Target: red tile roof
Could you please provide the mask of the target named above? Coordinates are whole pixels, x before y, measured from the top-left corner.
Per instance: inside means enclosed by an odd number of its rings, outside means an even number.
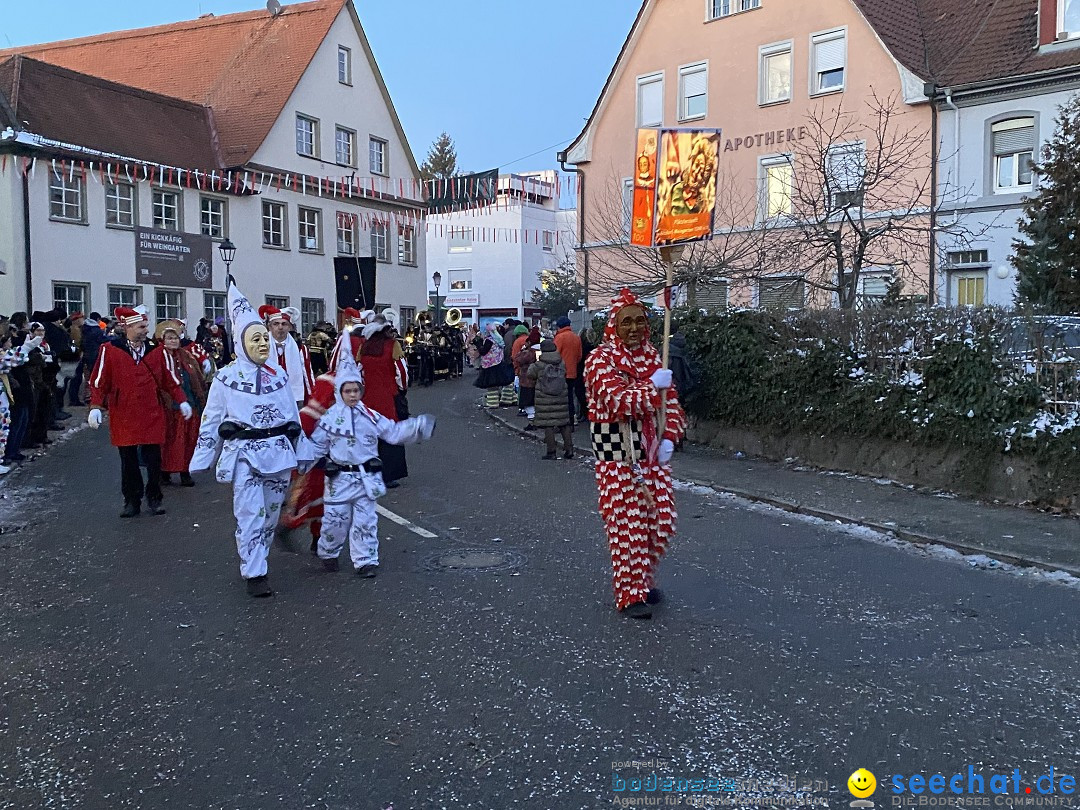
[[[347,0],[314,0],[285,6],[277,17],[264,10],[220,16],[206,15],[195,20],[0,51],[0,60],[17,53],[131,87],[212,107],[225,166],[238,166],[248,162],[262,143]]]
[[[14,118],[9,123],[56,142],[172,166],[209,169],[223,166],[217,146],[212,112],[204,106],[132,88],[21,56],[13,56],[0,63],[0,110],[5,118]]]

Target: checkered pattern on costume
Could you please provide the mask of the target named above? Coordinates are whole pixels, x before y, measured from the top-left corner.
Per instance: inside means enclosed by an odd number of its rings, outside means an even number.
[[[644,601],[653,587],[656,569],[675,531],[676,519],[670,466],[648,462],[644,452],[639,452],[637,474],[629,461],[614,458],[615,448],[604,446],[600,451],[613,456],[610,460],[598,453],[596,462],[599,508],[604,521],[611,555],[616,608],[621,610],[633,604]],[[660,354],[647,340],[638,349],[630,350],[616,336],[615,325],[619,311],[627,305],[643,306],[629,292],[625,291],[613,304],[602,344],[589,355],[585,365],[585,380],[593,429],[606,438],[603,444],[612,445],[620,432],[619,422],[631,421],[637,445],[642,448],[645,421],[656,421],[660,403],[660,394],[650,381],[651,375],[661,367]],[[684,435],[686,423],[676,392],[674,388],[668,391],[665,425],[655,441],[666,438],[676,443]],[[594,432],[594,451],[598,448]]]
[[[632,459],[642,460],[644,452],[641,429],[640,424],[631,420],[630,425],[631,440],[635,449],[634,458],[630,457],[623,445],[623,438],[622,423],[616,422],[606,423],[600,422],[591,424],[591,435],[592,449],[597,462],[619,462],[632,463]]]

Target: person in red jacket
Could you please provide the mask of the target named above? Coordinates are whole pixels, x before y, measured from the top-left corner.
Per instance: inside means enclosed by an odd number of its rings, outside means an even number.
[[[570,318],[563,316],[556,321],[557,331],[553,339],[566,367],[567,396],[570,425],[574,427],[577,410],[576,401],[579,386],[582,388],[581,396],[584,400],[584,386],[578,379],[578,368],[582,358],[583,349],[581,339],[572,331]]]
[[[122,306],[114,311],[125,335],[101,345],[91,375],[91,409],[88,416],[89,427],[97,429],[103,422],[102,409],[108,408],[111,443],[118,448],[121,461],[121,486],[125,504],[120,517],[129,518],[139,514],[144,491],[150,514],[163,515],[161,483],[161,445],[165,441],[166,415],[158,396],[159,390],[176,402],[184,419],[190,419],[193,411],[187,400],[168,352],[148,353],[147,338],[148,321],[146,315]],[[148,479],[144,487],[140,465],[140,453],[147,468]]]

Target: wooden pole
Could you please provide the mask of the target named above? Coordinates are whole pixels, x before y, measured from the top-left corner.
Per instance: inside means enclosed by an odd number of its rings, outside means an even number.
[[[665,266],[664,313],[664,330],[662,346],[662,369],[669,369],[671,328],[671,290],[673,286],[674,266],[683,253],[683,245],[660,247],[660,256]],[[658,440],[662,439],[666,424],[667,406],[667,389],[662,389],[661,394],[660,408],[658,413],[657,432]]]

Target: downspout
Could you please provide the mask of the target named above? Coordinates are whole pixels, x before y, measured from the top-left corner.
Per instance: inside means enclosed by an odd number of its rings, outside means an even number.
[[[589,284],[590,278],[589,255],[585,245],[585,176],[583,171],[575,165],[572,169],[566,167],[567,151],[562,151],[556,154],[561,170],[566,173],[575,173],[578,177],[578,236],[583,264],[583,284],[585,304],[584,310],[589,311]]]
[[[935,302],[937,266],[937,216],[938,194],[939,129],[938,110],[935,100],[937,93],[937,87],[932,83],[925,83],[924,88],[924,94],[929,100],[931,107],[931,184],[928,287],[927,303],[928,307],[933,307]]]
[[[34,310],[33,299],[33,290],[31,238],[30,207],[30,197],[28,177],[28,173],[23,173],[22,183],[24,228],[24,251],[26,298],[26,312],[31,314]]]
[[[944,95],[946,106],[951,110],[954,117],[954,138],[952,146],[954,151],[953,156],[953,169],[950,173],[950,183],[955,177],[956,187],[959,190],[960,182],[960,141],[961,131],[959,114],[959,110],[953,99],[953,92],[952,88],[945,88]],[[946,292],[946,300],[948,300],[948,292]],[[959,216],[955,212],[954,217]]]

